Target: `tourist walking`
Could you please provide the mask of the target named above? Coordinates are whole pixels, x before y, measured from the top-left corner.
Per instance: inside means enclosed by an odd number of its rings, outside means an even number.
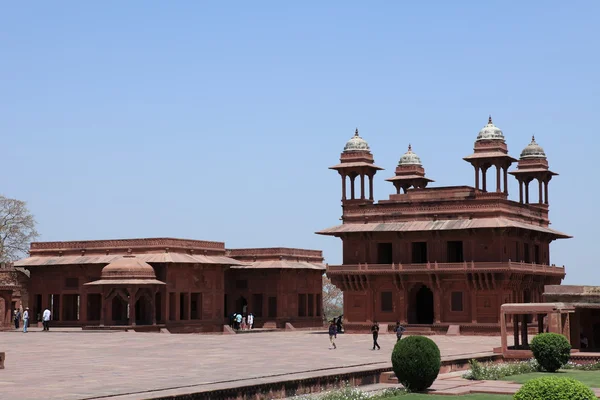
[[[242,317],[242,321],[241,328],[242,330],[246,330],[247,328],[247,326],[246,317]]]
[[[373,349],[374,351],[376,347],[379,351],[380,349],[380,347],[377,341],[378,337],[379,330],[379,326],[376,320],[371,328],[371,330],[373,338]]]
[[[335,339],[337,338],[337,327],[334,320],[332,320],[329,327],[329,334],[330,342],[333,347],[333,349],[336,349],[337,347],[335,343]]]
[[[43,313],[42,319],[43,323],[43,330],[45,331],[49,331],[49,322],[51,317],[51,313],[49,309],[47,308],[46,308]]]
[[[250,331],[253,327],[254,321],[254,317],[252,313],[250,313],[249,312],[247,321],[248,323],[248,328]]]
[[[242,314],[240,313],[239,312],[236,316],[236,329],[239,330],[241,325],[242,319]]]
[[[15,329],[19,329],[20,322],[21,316],[20,310],[16,308],[14,316],[14,321]]]
[[[29,324],[29,309],[27,306],[23,314],[23,332],[26,333],[27,333],[27,329]]]
[[[397,321],[396,326],[394,329],[395,334],[396,332],[397,341],[400,341],[402,337],[402,336],[406,329],[402,326],[401,326],[399,321],[398,323]]]

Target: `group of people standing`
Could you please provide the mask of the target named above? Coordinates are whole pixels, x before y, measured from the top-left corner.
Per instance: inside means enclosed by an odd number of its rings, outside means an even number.
[[[254,316],[252,313],[248,313],[245,317],[242,313],[233,313],[230,317],[230,325],[236,330],[249,330],[253,328],[254,322]]]
[[[23,322],[23,332],[26,333],[28,332],[30,317],[29,307],[26,307],[22,315],[19,309],[14,311],[14,315],[13,319],[14,321],[15,329],[19,329],[21,318]],[[41,318],[43,325],[43,331],[49,331],[49,325],[51,318],[51,312],[47,307],[43,313]],[[39,313],[38,315],[38,321],[40,320]]]
[[[335,341],[337,338],[337,333],[339,333],[338,324],[335,319],[331,321],[329,328],[329,336],[331,345],[333,349],[337,349]],[[379,324],[375,320],[371,327],[371,331],[373,340],[373,346],[372,350],[380,350],[381,348],[377,341],[379,333]],[[401,325],[399,321],[394,328],[395,333],[398,341],[400,341],[404,332],[406,331],[406,328]]]

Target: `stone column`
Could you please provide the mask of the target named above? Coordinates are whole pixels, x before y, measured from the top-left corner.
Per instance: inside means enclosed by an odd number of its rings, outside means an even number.
[[[471,317],[472,323],[477,323],[477,304],[476,300],[477,294],[476,290],[473,288],[471,291],[471,298],[470,302],[471,308]]]
[[[501,192],[501,167],[498,165],[496,165],[496,192]]]
[[[541,179],[538,179],[539,185],[539,197],[538,202],[539,204],[543,204],[543,193],[542,191],[543,183]]]
[[[154,288],[150,290],[151,298],[150,304],[151,308],[152,324],[153,326],[157,325],[156,310],[156,299],[157,289]]]
[[[440,323],[441,321],[441,295],[440,290],[435,288],[430,288],[433,290],[434,296],[434,322],[436,323]]]
[[[516,350],[519,346],[519,323],[520,315],[518,314],[513,314],[513,326],[514,340],[514,344]]]
[[[528,345],[528,316],[524,314],[525,315],[521,315],[521,322],[522,320],[521,327],[521,333],[522,339],[521,343],[524,348]]]
[[[529,181],[525,182],[525,203],[528,204],[529,204]]]
[[[545,193],[544,200],[545,198],[544,202],[545,204],[549,204],[548,195],[548,181],[544,181],[544,191]]]
[[[482,174],[482,191],[485,192],[487,191],[487,168],[483,167],[481,168]]]
[[[82,293],[80,293],[80,302],[79,317],[79,321],[83,323],[87,322],[87,297],[88,297],[87,293],[82,291]]]
[[[503,168],[504,174],[504,193],[508,195],[508,166],[507,166]]]
[[[479,175],[480,169],[479,171],[479,166],[476,166],[474,167],[475,171],[475,187],[478,191],[479,189]]]
[[[106,313],[105,309],[106,305],[106,300],[103,287],[102,289],[101,287],[100,309],[100,326],[104,326],[105,325]]]
[[[370,176],[369,174],[369,198],[372,202],[374,199],[374,193],[373,187],[374,189],[373,181],[373,177],[375,177],[371,174]]]
[[[355,180],[356,176],[355,175],[351,175],[350,177],[351,189],[351,200],[354,200],[355,198]]]
[[[346,200],[346,175],[343,173],[341,173],[342,181],[342,200]]]
[[[365,176],[362,172],[360,176],[361,190],[361,200],[364,200],[365,198],[365,182],[364,180]]]
[[[135,304],[136,302],[136,295],[137,289],[136,291],[134,287],[130,287],[128,288],[129,296],[129,325],[134,326],[136,325]]]
[[[61,293],[59,296],[59,321],[64,321],[64,295]],[[36,324],[37,322],[37,315],[32,315],[34,316],[30,316],[30,322],[34,317],[36,320]],[[43,312],[43,310],[38,311],[41,312]]]
[[[519,200],[522,205],[523,202],[523,181],[520,179],[518,180],[519,184]]]

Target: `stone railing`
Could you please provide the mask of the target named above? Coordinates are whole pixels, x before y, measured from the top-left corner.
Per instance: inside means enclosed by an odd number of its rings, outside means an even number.
[[[452,263],[442,263],[434,262],[411,264],[366,264],[327,265],[327,273],[358,273],[362,274],[375,273],[412,272],[424,272],[443,271],[448,272],[457,271],[489,271],[487,272],[501,271],[538,272],[546,274],[564,274],[564,266],[551,266],[540,264],[508,261],[506,262],[472,262]]]

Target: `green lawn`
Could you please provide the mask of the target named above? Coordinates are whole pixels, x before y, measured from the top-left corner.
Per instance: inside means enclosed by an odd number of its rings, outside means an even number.
[[[510,395],[503,395],[481,394],[473,394],[457,396],[437,395],[415,394],[410,394],[392,398],[399,400],[436,400],[453,399],[476,400],[508,400],[514,398]]]
[[[532,379],[544,376],[556,376],[573,378],[580,381],[590,387],[596,388],[600,388],[600,371],[590,371],[568,370],[560,370],[559,372],[553,373],[545,373],[539,372],[508,376],[502,379],[504,380],[519,383],[524,383]]]

